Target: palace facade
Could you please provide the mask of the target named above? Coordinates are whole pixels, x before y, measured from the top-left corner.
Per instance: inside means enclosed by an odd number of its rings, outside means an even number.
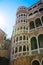
[[[20,6],[17,11],[16,16],[16,22],[14,27],[13,28],[12,38],[11,51],[11,58],[10,59],[11,65],[43,65],[43,0],[42,0],[37,3],[28,8],[24,6]]]

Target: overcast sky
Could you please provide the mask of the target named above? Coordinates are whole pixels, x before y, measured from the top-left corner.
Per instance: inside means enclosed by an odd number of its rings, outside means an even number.
[[[17,8],[20,6],[24,6],[29,7],[39,1],[40,0],[0,0],[0,28],[7,33],[8,37],[11,37],[13,28],[14,24],[15,26],[16,16]]]

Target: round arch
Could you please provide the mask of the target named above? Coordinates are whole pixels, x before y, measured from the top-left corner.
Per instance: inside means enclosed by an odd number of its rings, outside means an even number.
[[[32,50],[37,49],[37,41],[36,37],[32,37],[30,40],[31,44],[31,48]]]
[[[29,24],[30,29],[34,29],[35,28],[34,21],[31,21]]]
[[[0,57],[0,65],[9,65],[10,64],[10,60],[4,57]]]
[[[24,45],[23,47],[23,51],[26,51],[26,46]]]
[[[38,37],[39,48],[43,48],[43,34],[40,34]]]
[[[40,18],[38,18],[35,20],[35,24],[37,28],[38,27],[42,25],[41,22]]]
[[[22,46],[19,46],[19,52],[23,51],[22,50]]]
[[[33,60],[31,64],[32,65],[40,65],[40,64],[39,60]]]

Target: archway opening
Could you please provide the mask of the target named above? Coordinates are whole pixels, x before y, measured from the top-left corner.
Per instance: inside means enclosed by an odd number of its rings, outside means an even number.
[[[33,49],[37,49],[37,41],[35,37],[32,37],[31,40],[31,47],[32,51]]]
[[[38,36],[39,48],[43,48],[43,34],[41,34]]]
[[[38,17],[35,21],[36,27],[42,26],[41,21]]]
[[[36,60],[32,62],[32,65],[40,65],[40,63]]]
[[[31,21],[29,24],[30,30],[35,28],[34,21]]]

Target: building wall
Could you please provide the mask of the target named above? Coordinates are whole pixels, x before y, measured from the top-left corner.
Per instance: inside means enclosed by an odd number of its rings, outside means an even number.
[[[11,65],[34,65],[34,63],[36,63],[36,65],[38,64],[38,65],[41,65],[41,63],[42,61],[41,61],[43,57],[41,54],[43,54],[43,3],[39,2],[30,7],[30,8],[26,8],[27,7],[21,6],[18,9],[16,14],[17,17],[16,19],[16,22],[14,28],[13,28],[13,34],[12,34],[12,45],[11,45]],[[33,64],[32,63],[34,60],[37,60],[37,61],[35,61]],[[35,40],[33,41],[33,40]],[[42,37],[41,36],[42,36]],[[42,39],[41,38],[42,38]],[[39,40],[40,39],[40,40]],[[22,60],[23,60],[23,61]]]

